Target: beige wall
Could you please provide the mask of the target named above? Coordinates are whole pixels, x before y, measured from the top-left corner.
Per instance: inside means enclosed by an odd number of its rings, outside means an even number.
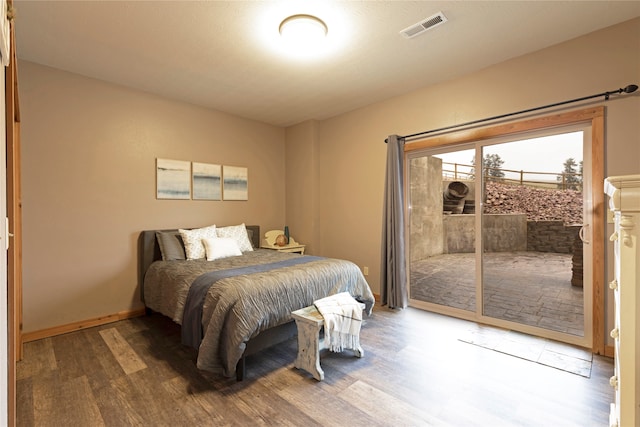
[[[318,127],[317,155],[319,176],[317,189],[311,190],[318,193],[318,239],[310,242],[322,255],[349,258],[359,265],[371,268],[368,279],[375,293],[380,292],[381,213],[386,152],[385,138],[390,134],[404,135],[604,92],[640,82],[640,18],[490,67],[462,78],[435,85],[321,122]],[[606,103],[600,98],[588,105],[606,105],[606,156],[605,175],[640,173],[640,91],[630,96],[614,97]],[[287,175],[287,184],[302,176]],[[568,109],[579,109],[585,103],[572,105]]]
[[[142,307],[137,286],[136,241],[139,231],[147,229],[203,226],[213,224],[228,225],[242,222],[259,225],[266,229],[280,227],[285,215],[284,129],[177,102],[27,62],[19,62],[22,123],[22,162],[24,229],[24,332],[30,332]],[[155,200],[155,161],[157,157],[247,167],[249,174],[249,201],[189,201]]]
[[[286,170],[286,176],[293,178],[287,179],[286,188],[286,220],[292,237],[298,242],[307,244],[306,253],[313,254],[319,250],[317,243],[319,239],[319,213],[317,204],[319,184],[318,180],[317,135],[318,121],[308,121],[286,129],[286,154],[285,158]]]
[[[436,85],[319,122],[309,121],[285,130],[25,62],[20,63],[20,93],[22,110],[24,218],[24,331],[28,332],[141,307],[136,286],[135,240],[141,229],[247,222],[260,224],[265,229],[280,228],[286,223],[297,240],[308,245],[310,253],[349,259],[370,269],[368,279],[375,293],[379,293],[381,217],[386,149],[384,139],[390,134],[407,134],[611,90],[640,81],[640,18],[496,65],[467,76]],[[245,166],[249,168],[250,191],[249,202],[156,201],[154,161],[156,157]],[[606,105],[606,175],[615,175],[640,172],[640,93],[591,103]]]

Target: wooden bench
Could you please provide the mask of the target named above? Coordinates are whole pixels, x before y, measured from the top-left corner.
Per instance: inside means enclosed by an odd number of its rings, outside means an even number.
[[[320,359],[319,355],[320,351],[329,347],[328,339],[320,339],[320,332],[324,325],[324,319],[314,305],[291,312],[292,316],[296,323],[298,334],[298,352],[294,365],[297,369],[301,369],[310,373],[316,380],[321,381],[324,379],[324,372],[320,365]],[[360,358],[364,356],[364,352],[360,346],[354,350],[355,356]],[[365,305],[361,304],[363,310]]]

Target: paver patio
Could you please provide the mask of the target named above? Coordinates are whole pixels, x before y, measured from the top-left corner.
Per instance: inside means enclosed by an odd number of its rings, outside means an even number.
[[[583,288],[571,286],[571,255],[554,253],[521,251],[485,253],[483,263],[484,291],[484,314],[488,316],[575,335],[583,336]],[[410,293],[412,299],[439,304],[471,311],[476,310],[475,287],[475,253],[459,253],[434,256],[411,264],[410,271],[411,282]]]

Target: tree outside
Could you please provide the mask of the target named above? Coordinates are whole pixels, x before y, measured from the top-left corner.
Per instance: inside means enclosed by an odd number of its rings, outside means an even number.
[[[561,189],[581,190],[582,186],[582,179],[583,163],[581,160],[579,164],[572,158],[568,158],[563,164],[563,170],[561,174],[557,176],[558,186]],[[579,167],[579,171],[575,168]]]
[[[501,168],[504,162],[498,154],[486,154],[483,160],[483,167],[484,173],[486,177],[501,178],[505,178],[505,172]],[[472,168],[470,174],[471,179],[475,178],[475,168]],[[471,161],[471,165],[475,165],[475,155]]]

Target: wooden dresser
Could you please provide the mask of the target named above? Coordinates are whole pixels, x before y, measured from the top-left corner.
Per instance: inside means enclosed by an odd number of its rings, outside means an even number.
[[[609,239],[613,242],[615,258],[614,277],[609,285],[613,292],[615,308],[615,325],[611,333],[615,343],[615,372],[609,383],[615,388],[615,402],[611,404],[610,426],[623,427],[640,425],[640,314],[638,310],[640,306],[640,251],[638,247],[640,240],[640,175],[610,177],[605,180],[605,192],[609,197],[609,207],[614,217],[615,231]]]

